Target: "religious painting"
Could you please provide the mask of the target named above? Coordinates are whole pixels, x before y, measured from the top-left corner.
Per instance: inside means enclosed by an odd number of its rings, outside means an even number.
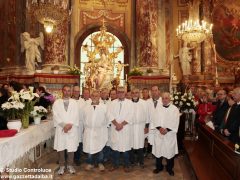
[[[234,1],[224,1],[223,3],[219,4],[214,8],[212,16],[213,26],[213,39],[216,46],[216,50],[221,59],[231,62],[235,62],[240,61],[240,2]]]
[[[156,0],[148,0],[144,1],[140,0],[136,0],[136,19],[137,23],[136,30],[137,30],[136,35],[138,40],[137,44],[138,54],[138,62],[139,66],[144,67],[157,67],[158,65],[157,43],[156,39],[157,35],[158,10],[157,9],[158,5],[158,1]]]

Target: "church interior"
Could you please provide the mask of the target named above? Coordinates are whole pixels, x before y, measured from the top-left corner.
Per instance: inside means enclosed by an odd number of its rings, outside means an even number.
[[[28,179],[159,179],[240,179],[240,106],[240,39],[240,2],[236,0],[0,0],[0,160],[0,179],[11,179],[22,176]],[[72,99],[74,95],[74,87],[78,97],[84,99],[85,94],[95,92],[100,92],[101,97],[107,89],[107,100],[111,98],[111,91],[117,90],[119,86],[125,89],[127,99],[133,99],[135,90],[139,93],[139,98],[154,99],[154,86],[159,93],[168,92],[171,103],[179,109],[179,125],[176,135],[178,152],[175,156],[174,174],[167,171],[153,173],[156,158],[148,150],[148,140],[144,140],[144,167],[134,165],[128,173],[120,168],[113,172],[108,171],[112,163],[106,161],[104,173],[95,169],[91,171],[85,169],[87,154],[80,151],[81,157],[80,162],[73,165],[77,172],[58,175],[59,161],[57,151],[53,149],[55,132],[53,120],[54,101],[65,96],[63,90],[66,84],[72,88]],[[21,127],[15,128],[9,128],[6,123],[19,115],[14,111],[4,114],[10,109],[3,105],[17,95],[21,98],[22,89],[30,92],[31,101],[45,107],[49,111],[40,117],[40,122],[36,123],[33,113],[29,111],[26,118],[23,110],[20,120]],[[49,99],[40,100],[43,93],[48,95]],[[164,160],[163,165],[168,164],[168,160]],[[25,106],[29,103],[25,99]],[[30,174],[36,177],[31,178]],[[7,131],[13,129],[17,131]]]

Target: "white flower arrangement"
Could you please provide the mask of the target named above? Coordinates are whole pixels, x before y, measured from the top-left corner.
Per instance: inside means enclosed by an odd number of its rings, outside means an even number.
[[[187,109],[194,109],[196,106],[196,104],[194,100],[194,96],[190,93],[186,93],[182,94],[181,92],[174,92],[171,96],[172,103],[176,106],[182,111],[186,110]]]
[[[30,115],[34,117],[41,117],[47,114],[48,110],[47,112],[47,108],[46,110],[43,106],[34,106],[33,112],[32,110],[30,114]]]
[[[32,90],[28,91],[21,90],[19,93],[15,91],[13,91],[11,96],[8,100],[8,101],[2,104],[1,108],[3,111],[3,112],[8,119],[17,119],[22,117],[24,115],[22,114],[30,113],[33,108],[33,106],[37,100],[37,98],[40,96],[36,93],[33,93]]]

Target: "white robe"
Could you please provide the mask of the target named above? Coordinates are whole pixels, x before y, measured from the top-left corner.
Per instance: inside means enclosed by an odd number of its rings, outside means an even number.
[[[153,141],[155,130],[155,129],[150,127],[152,127],[151,121],[152,123],[152,118],[156,111],[157,107],[162,106],[162,99],[161,97],[157,100],[158,102],[156,108],[154,106],[153,99],[151,98],[147,100],[147,123],[150,123],[149,128],[149,133],[147,134],[148,142],[151,145],[153,145]]]
[[[64,106],[63,99],[59,99],[54,102],[52,110],[53,110],[53,115],[54,125],[56,128],[54,142],[54,149],[58,151],[62,151],[66,149],[69,152],[74,152],[77,150],[79,143],[79,115],[79,110],[77,102],[73,99],[69,99],[69,105],[67,111],[65,110]],[[61,125],[62,123],[66,124],[70,123],[73,125],[71,129],[66,133],[64,133],[63,128]]]
[[[83,119],[84,130],[83,137],[83,151],[90,154],[94,154],[99,152],[103,149],[106,144],[108,139],[107,123],[107,117],[106,119],[107,111],[106,107],[104,104],[100,104],[95,106],[95,111],[93,106],[92,105],[88,105],[84,108]]]
[[[144,143],[145,137],[144,131],[146,123],[147,117],[146,101],[139,99],[140,100],[136,103],[133,102],[133,122],[132,126],[133,132],[133,149],[139,149],[144,147]]]
[[[108,113],[109,119],[111,122],[115,119],[118,123],[123,123],[121,122],[125,121],[129,123],[125,125],[122,130],[118,131],[116,129],[114,124],[112,122],[111,125],[111,130],[110,137],[111,141],[110,145],[112,149],[113,150],[121,152],[125,152],[131,150],[132,146],[132,126],[133,106],[131,101],[127,99],[121,102],[122,103],[122,107],[120,112],[120,101],[117,99],[113,101],[112,101],[111,105],[108,110]]]
[[[91,99],[85,100],[83,98],[79,98],[79,102],[81,105],[81,107],[85,107],[87,104],[90,105],[91,105],[92,101]]]
[[[162,106],[157,107],[156,112],[152,118],[152,128],[156,129],[154,133],[154,140],[152,148],[152,152],[154,156],[158,158],[160,157],[164,157],[168,159],[172,158],[173,157],[178,153],[177,138],[177,134],[179,123],[179,118],[180,116],[179,111],[177,107],[171,104],[168,108],[166,108]],[[157,130],[156,127],[168,128],[172,130],[170,131],[169,131],[164,135],[161,134],[159,130]]]

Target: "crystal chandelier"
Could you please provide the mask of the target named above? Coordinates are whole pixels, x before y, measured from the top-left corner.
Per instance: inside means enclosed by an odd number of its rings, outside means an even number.
[[[209,25],[207,22],[203,21],[202,20],[200,25],[199,19],[193,22],[192,20],[187,20],[189,21],[185,21],[181,26],[180,24],[176,30],[177,32],[177,37],[182,40],[188,43],[200,43],[206,39],[207,37],[211,37],[212,35],[212,24]]]
[[[47,33],[51,33],[54,27],[68,18],[69,14],[68,9],[68,0],[27,0],[26,4],[27,8],[36,18],[40,23],[44,25],[45,30]]]

